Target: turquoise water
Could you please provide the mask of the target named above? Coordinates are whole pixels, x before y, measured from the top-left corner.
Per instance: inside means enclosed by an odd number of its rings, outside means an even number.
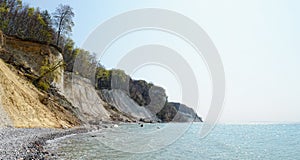
[[[198,134],[202,124],[193,124],[189,126],[181,124],[172,124],[171,128],[167,128],[168,124],[146,124],[143,128],[136,124],[122,125],[116,128],[107,129],[97,132],[90,133],[71,136],[59,139],[49,142],[48,149],[52,149],[57,151],[62,159],[134,159],[142,159],[151,160],[156,159],[187,160],[191,159],[218,160],[239,160],[243,159],[250,160],[264,159],[275,160],[300,159],[300,124],[275,124],[253,125],[219,125],[206,137],[201,139]],[[170,131],[160,132],[165,129]],[[158,135],[154,133],[161,132]]]

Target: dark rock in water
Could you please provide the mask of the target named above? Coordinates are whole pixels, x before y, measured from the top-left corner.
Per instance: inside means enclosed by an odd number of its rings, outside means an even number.
[[[143,124],[141,124],[140,127],[143,127]]]

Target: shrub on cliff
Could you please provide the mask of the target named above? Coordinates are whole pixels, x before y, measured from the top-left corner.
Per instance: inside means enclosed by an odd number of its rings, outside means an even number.
[[[58,62],[54,64],[51,64],[47,61],[45,61],[43,66],[40,69],[40,73],[39,77],[36,78],[33,82],[34,85],[40,89],[45,90],[43,91],[48,91],[48,90],[50,87],[50,82],[52,82],[55,75],[54,75],[56,70],[64,65],[65,64],[61,61]]]

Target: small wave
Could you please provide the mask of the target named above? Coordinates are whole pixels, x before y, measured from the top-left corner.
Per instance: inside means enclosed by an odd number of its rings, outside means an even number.
[[[49,140],[46,141],[47,145],[48,144],[56,143],[63,140],[67,138],[71,138],[70,137],[78,135],[79,134],[69,134],[71,135],[66,135],[61,137]]]

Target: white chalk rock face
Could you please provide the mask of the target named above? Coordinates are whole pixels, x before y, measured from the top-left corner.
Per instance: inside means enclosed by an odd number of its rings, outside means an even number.
[[[90,80],[86,79],[74,74],[65,72],[64,87],[64,94],[69,101],[79,110],[80,115],[79,115],[81,120],[87,123],[90,122],[104,121],[108,121],[110,120],[110,116],[109,114],[104,107],[106,103],[102,101],[98,95],[94,85],[91,84]]]
[[[149,110],[144,107],[140,106],[133,100],[124,92],[122,90],[114,89],[112,90],[102,90],[102,93],[103,99],[111,105],[115,107],[120,111],[126,114],[136,118],[136,119],[140,119],[141,118],[147,120],[157,121],[158,120],[155,115],[152,114]]]
[[[53,76],[54,74],[53,81],[51,84],[53,86],[58,89],[58,91],[62,94],[64,94],[64,69],[63,64],[62,66],[55,70]],[[54,58],[57,63],[59,62],[63,63],[63,57],[61,53],[57,53],[59,54],[55,55],[55,58]]]

